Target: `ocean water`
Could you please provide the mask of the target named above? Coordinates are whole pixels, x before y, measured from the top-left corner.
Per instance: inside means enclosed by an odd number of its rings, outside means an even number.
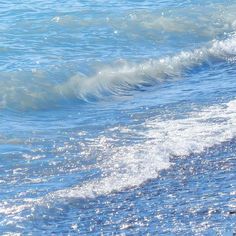
[[[222,0],[181,0],[142,1],[136,0],[54,1],[11,0],[13,1],[0,1],[0,235],[182,235],[217,235],[232,236],[236,233],[236,1]]]

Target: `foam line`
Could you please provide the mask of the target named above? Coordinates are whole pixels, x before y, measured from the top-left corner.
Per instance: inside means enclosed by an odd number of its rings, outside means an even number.
[[[157,178],[161,170],[171,167],[170,157],[180,158],[186,156],[203,152],[207,149],[223,142],[228,141],[235,137],[236,131],[236,99],[224,104],[207,107],[199,111],[195,111],[188,114],[183,118],[170,120],[163,120],[156,118],[149,120],[142,124],[142,132],[129,130],[133,136],[142,136],[144,140],[142,144],[130,144],[117,147],[113,147],[109,138],[104,136],[99,137],[95,140],[93,148],[98,149],[103,161],[96,163],[101,172],[100,178],[88,181],[73,187],[52,192],[41,198],[35,199],[25,199],[25,203],[19,205],[15,205],[9,202],[0,203],[0,214],[2,214],[14,217],[24,211],[36,206],[43,207],[51,207],[59,202],[68,202],[74,199],[86,199],[121,191],[125,189],[139,186],[151,179]]]

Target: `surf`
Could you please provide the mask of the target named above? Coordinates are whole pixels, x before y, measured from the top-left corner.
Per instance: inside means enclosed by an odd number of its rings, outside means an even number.
[[[40,73],[36,70],[33,72],[14,72],[4,73],[0,82],[0,108],[3,109],[9,108],[19,110],[29,110],[46,109],[60,106],[60,104],[67,104],[71,101],[76,101],[93,102],[97,100],[103,100],[113,96],[117,97],[129,95],[131,91],[162,83],[170,79],[174,80],[184,78],[184,72],[200,66],[204,64],[216,63],[220,61],[224,61],[230,63],[234,63],[236,59],[236,37],[233,35],[223,40],[214,40],[203,47],[187,51],[182,51],[176,55],[172,56],[166,56],[159,59],[150,59],[140,63],[136,63],[122,60],[112,65],[108,65],[100,66],[100,69],[95,69],[95,72],[91,75],[79,73],[67,79],[63,82],[55,81],[47,77],[47,73]]]
[[[161,170],[171,168],[173,158],[192,157],[189,155],[195,155],[206,152],[210,148],[231,140],[235,137],[236,131],[236,115],[235,111],[236,105],[236,99],[229,102],[210,106],[185,114],[184,118],[163,120],[157,117],[150,118],[140,125],[139,129],[124,128],[124,132],[128,132],[134,136],[142,136],[143,141],[139,144],[121,145],[116,147],[111,143],[115,142],[110,137],[102,136],[98,136],[92,143],[92,148],[98,151],[98,156],[103,156],[102,160],[98,161],[94,167],[100,169],[101,175],[94,180],[86,181],[78,185],[52,192],[40,198],[26,198],[18,205],[18,199],[10,199],[0,203],[0,214],[6,215],[9,219],[20,220],[22,212],[30,211],[36,207],[45,208],[49,209],[60,203],[74,201],[77,199],[90,199],[115,193],[140,186],[146,182],[158,177]]]

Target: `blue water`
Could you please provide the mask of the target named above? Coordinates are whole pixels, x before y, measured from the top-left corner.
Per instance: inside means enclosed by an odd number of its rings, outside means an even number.
[[[227,0],[208,1],[134,0],[115,1],[111,0],[95,1],[23,1],[13,0],[5,3],[0,1],[0,186],[0,235],[7,235],[222,235],[233,236],[236,232],[236,20],[236,2]]]

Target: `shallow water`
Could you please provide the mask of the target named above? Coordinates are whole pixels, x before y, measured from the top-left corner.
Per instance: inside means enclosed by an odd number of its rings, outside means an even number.
[[[236,231],[236,162],[235,152],[236,121],[236,34],[236,1],[159,1],[122,1],[118,3],[113,1],[49,1],[44,2],[27,0],[24,4],[15,0],[10,3],[0,3],[0,121],[0,235],[7,235],[156,235],[233,235]]]

